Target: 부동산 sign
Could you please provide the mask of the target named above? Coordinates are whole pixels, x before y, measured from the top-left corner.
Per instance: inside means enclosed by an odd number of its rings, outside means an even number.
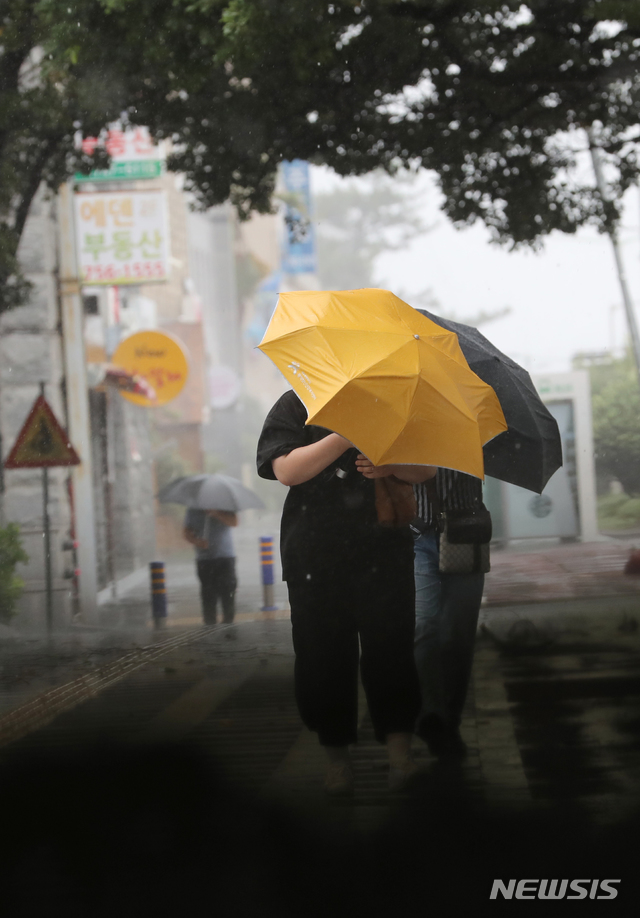
[[[146,192],[131,192],[75,194],[75,207],[77,251],[81,282],[86,285],[126,285],[165,281],[168,275],[168,228],[164,193],[160,191]]]
[[[91,155],[97,147],[103,147],[111,157],[110,168],[94,170],[88,174],[76,173],[74,179],[76,183],[114,181],[128,181],[157,178],[162,174],[163,158],[160,148],[154,145],[146,127],[140,126],[123,129],[119,123],[114,123],[99,137],[87,137],[77,141],[85,153]]]

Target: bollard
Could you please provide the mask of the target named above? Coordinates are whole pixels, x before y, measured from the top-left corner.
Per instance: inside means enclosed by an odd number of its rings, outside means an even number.
[[[152,612],[153,619],[156,627],[160,627],[165,622],[167,615],[167,606],[165,578],[164,562],[150,562],[151,588]]]
[[[261,567],[263,591],[263,599],[264,603],[260,610],[264,612],[277,610],[277,606],[274,603],[273,586],[274,582],[273,563],[273,537],[269,536],[265,537],[260,537],[260,545]]]

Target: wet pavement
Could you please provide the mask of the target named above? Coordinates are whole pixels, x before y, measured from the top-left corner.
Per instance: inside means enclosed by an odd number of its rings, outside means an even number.
[[[200,623],[193,563],[169,564],[170,613],[165,629],[152,628],[146,582],[135,583],[117,603],[104,603],[100,627],[76,627],[47,639],[14,634],[0,641],[0,781],[12,791],[7,828],[22,838],[10,860],[16,915],[200,914],[200,895],[243,915],[354,910],[384,915],[398,900],[404,909],[427,910],[426,899],[449,915],[452,901],[478,908],[487,901],[492,878],[514,876],[622,876],[621,895],[606,907],[628,915],[639,890],[635,860],[640,803],[640,579],[621,574],[630,545],[618,542],[495,553],[482,612],[473,678],[462,727],[469,755],[461,762],[435,760],[418,739],[415,754],[424,771],[408,796],[389,794],[384,752],[374,740],[364,704],[361,711],[360,742],[353,752],[357,791],[352,799],[328,801],[322,790],[324,760],[315,738],[300,723],[292,694],[293,660],[284,589],[278,584],[278,612],[264,614],[259,583],[241,578],[237,623],[206,628]],[[24,897],[24,879],[35,859],[58,891],[53,898]],[[87,865],[81,837],[100,854]],[[103,883],[115,871],[118,878],[107,895]],[[71,835],[60,841],[60,820]],[[31,835],[21,828],[28,810]],[[353,885],[353,871],[367,881]],[[121,886],[119,906],[111,894]]]

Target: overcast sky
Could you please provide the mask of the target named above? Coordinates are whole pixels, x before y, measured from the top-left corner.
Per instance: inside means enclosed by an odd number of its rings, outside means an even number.
[[[439,208],[441,197],[434,180],[424,172],[417,182],[424,204],[425,223],[436,227],[418,239],[405,251],[381,256],[376,267],[384,286],[410,294],[431,288],[440,305],[440,312],[463,321],[480,312],[511,306],[511,314],[481,327],[484,334],[532,373],[562,372],[571,369],[571,358],[577,351],[601,351],[613,348],[620,349],[625,340],[626,327],[610,240],[587,228],[572,236],[555,232],[547,240],[541,254],[528,251],[511,252],[489,242],[489,231],[480,226],[456,231]],[[637,188],[628,192],[620,236],[628,282],[636,305],[640,299],[640,200]],[[327,170],[312,169],[313,190],[326,191],[342,180]]]

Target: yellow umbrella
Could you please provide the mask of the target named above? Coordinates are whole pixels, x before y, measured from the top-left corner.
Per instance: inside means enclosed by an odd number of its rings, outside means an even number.
[[[327,428],[346,437],[375,464],[429,464],[456,469],[483,478],[482,445],[508,428],[494,390],[469,369],[455,335],[432,322],[390,292],[379,288],[347,291],[308,291],[283,293],[259,347],[272,359],[308,409],[307,423]]]

